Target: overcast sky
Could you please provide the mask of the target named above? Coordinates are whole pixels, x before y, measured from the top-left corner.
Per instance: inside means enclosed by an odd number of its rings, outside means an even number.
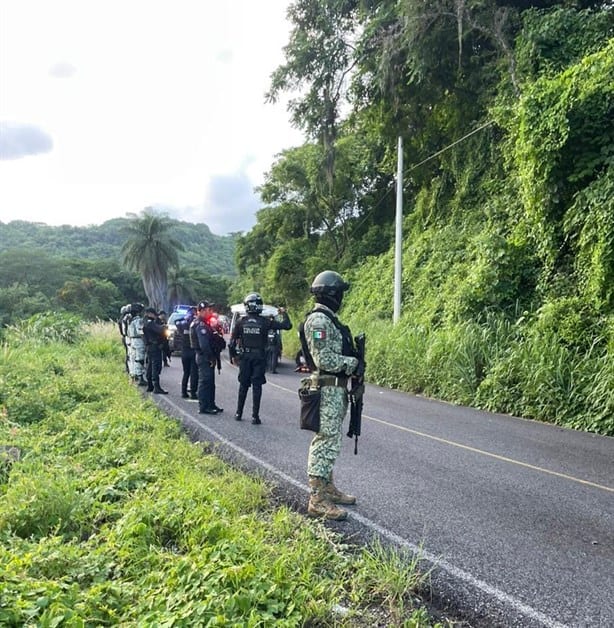
[[[260,202],[253,190],[270,166],[277,152],[302,143],[302,135],[290,126],[285,104],[271,105],[264,102],[271,72],[282,63],[290,27],[285,18],[288,0],[0,0],[0,221],[22,220],[75,225],[95,224],[152,206],[165,209],[174,218],[208,224],[217,235],[252,228]]]

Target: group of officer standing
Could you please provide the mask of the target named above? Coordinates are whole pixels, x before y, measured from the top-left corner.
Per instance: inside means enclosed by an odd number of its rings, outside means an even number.
[[[169,394],[160,386],[160,375],[168,341],[168,334],[167,327],[154,308],[144,308],[142,303],[127,304],[121,308],[118,324],[126,354],[126,369],[133,381],[140,386],[146,386],[146,391],[158,394]]]
[[[341,449],[342,425],[348,409],[348,384],[354,380],[359,367],[364,372],[364,362],[360,365],[351,331],[337,318],[343,297],[350,285],[335,271],[324,271],[315,277],[310,290],[316,305],[307,315],[301,327],[301,336],[305,357],[311,368],[310,385],[320,391],[319,427],[310,444],[307,467],[310,495],[307,513],[311,516],[337,520],[345,519],[348,513],[338,506],[355,504],[356,498],[339,490],[333,482],[333,467]],[[218,414],[224,411],[215,404],[215,369],[221,369],[220,354],[226,345],[211,302],[202,301],[176,323],[181,345],[182,372],[181,393],[183,398],[198,399],[200,414]],[[263,298],[254,291],[244,298],[245,314],[234,326],[229,343],[230,361],[239,367],[238,378],[239,386],[235,420],[241,421],[249,389],[252,388],[252,424],[261,425],[260,407],[266,367],[265,349],[269,330],[291,330],[292,324],[284,308],[279,308],[279,318],[263,317]],[[123,308],[119,323],[126,350],[128,372],[137,384],[147,386],[147,391],[166,395],[159,383],[167,328],[154,309],[133,304]]]
[[[221,369],[220,354],[226,345],[222,329],[214,315],[212,302],[203,301],[189,311],[184,318],[176,321],[181,344],[183,375],[182,380],[182,397],[186,398],[199,399],[199,413],[216,414],[224,411],[215,402],[215,366]],[[147,386],[146,391],[158,394],[169,394],[161,387],[160,378],[163,363],[168,366],[169,346],[169,332],[163,312],[158,312],[153,308],[138,303],[127,305],[121,308],[118,324],[126,352],[126,368],[132,380],[139,386]]]

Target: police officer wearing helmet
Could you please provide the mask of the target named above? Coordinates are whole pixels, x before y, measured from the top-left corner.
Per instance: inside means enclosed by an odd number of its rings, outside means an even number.
[[[146,376],[147,382],[147,391],[159,394],[169,394],[160,387],[160,375],[162,368],[162,347],[166,338],[167,328],[159,318],[155,308],[149,307],[144,310],[143,333],[146,348],[147,358]]]
[[[259,413],[262,394],[262,385],[266,383],[265,373],[266,367],[266,360],[265,353],[268,330],[288,330],[292,329],[292,324],[284,308],[277,308],[283,320],[279,321],[262,316],[263,302],[261,295],[255,292],[247,295],[244,300],[246,315],[238,321],[233,330],[229,345],[230,356],[233,362],[240,356],[238,381],[239,385],[237,408],[234,418],[238,421],[242,420],[243,411],[249,387],[252,386],[252,424],[257,425],[261,424]]]
[[[348,408],[347,384],[358,365],[352,336],[348,327],[342,324],[337,315],[345,292],[350,287],[337,272],[326,270],[317,275],[313,281],[310,290],[317,304],[307,315],[303,325],[303,337],[310,356],[305,356],[312,367],[311,384],[314,388],[320,388],[320,429],[315,435],[310,445],[308,459],[308,471],[310,490],[308,514],[336,520],[346,519],[347,512],[337,506],[341,504],[348,505],[356,503],[356,498],[337,489],[333,482],[333,467],[341,448],[342,424]]]

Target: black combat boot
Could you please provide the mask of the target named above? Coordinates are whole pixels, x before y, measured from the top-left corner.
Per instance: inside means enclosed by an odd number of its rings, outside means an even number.
[[[256,425],[260,425],[261,421],[259,417],[259,412],[262,394],[262,385],[253,385],[253,397],[252,420],[252,424]]]
[[[239,388],[237,408],[236,412],[234,416],[235,420],[240,421],[242,420],[242,415],[245,402],[248,391],[248,387],[240,386]]]
[[[154,394],[168,394],[168,391],[167,391],[163,389],[158,385],[156,385],[153,389]]]

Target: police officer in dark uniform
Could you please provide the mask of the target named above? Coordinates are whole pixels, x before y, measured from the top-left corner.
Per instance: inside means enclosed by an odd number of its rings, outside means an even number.
[[[197,307],[197,316],[190,326],[190,342],[196,353],[196,360],[198,367],[198,388],[199,414],[217,414],[224,411],[215,404],[215,369],[217,356],[213,344],[214,331],[208,322],[212,315],[214,304],[207,301],[201,301]]]
[[[185,317],[176,321],[177,332],[176,337],[179,341],[181,348],[181,357],[183,372],[181,387],[181,394],[182,398],[186,398],[197,399],[198,379],[198,367],[196,361],[196,353],[190,342],[190,327],[195,318],[197,310],[196,307],[191,307]],[[188,396],[188,382],[190,386]]]
[[[279,312],[282,316],[282,322],[261,316],[263,309],[263,300],[259,293],[249,293],[244,300],[246,315],[238,321],[232,333],[229,345],[230,356],[233,362],[239,357],[239,387],[237,408],[234,418],[238,421],[242,420],[242,414],[248,391],[251,384],[253,397],[252,410],[252,424],[257,425],[261,424],[259,413],[262,391],[262,385],[267,382],[265,376],[266,364],[265,351],[269,329],[280,330],[288,330],[292,328],[292,324],[284,308],[279,308]]]
[[[159,394],[169,394],[160,387],[160,375],[162,368],[162,350],[163,344],[166,340],[167,328],[158,317],[156,310],[150,307],[144,310],[143,337],[146,345],[147,361],[146,377],[147,381],[147,391]]]

